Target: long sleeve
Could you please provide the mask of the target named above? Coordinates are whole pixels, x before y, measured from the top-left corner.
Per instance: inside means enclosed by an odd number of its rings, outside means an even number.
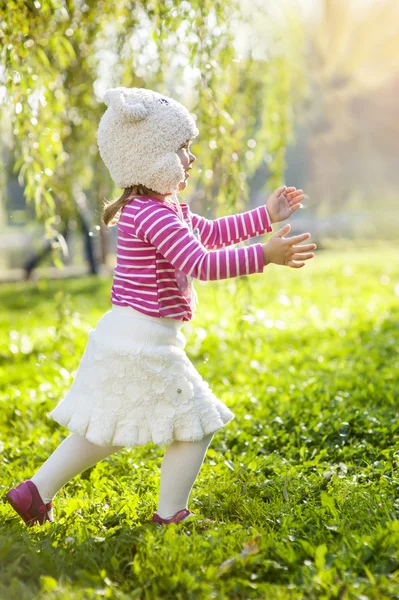
[[[263,272],[264,264],[262,245],[257,243],[247,247],[220,250],[213,252],[208,252],[192,232],[186,223],[182,222],[173,210],[162,203],[149,201],[136,213],[135,218],[136,235],[144,241],[153,245],[174,267],[195,278],[202,280],[218,280]]]
[[[190,212],[193,227],[199,229],[202,244],[208,249],[215,249],[238,243],[253,237],[261,235],[272,230],[270,219],[265,205],[247,212],[219,218],[214,220],[208,220],[203,217]]]

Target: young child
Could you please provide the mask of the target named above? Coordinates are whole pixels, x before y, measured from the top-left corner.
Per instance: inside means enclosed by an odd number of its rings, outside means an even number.
[[[184,322],[191,320],[196,303],[193,279],[216,280],[262,272],[269,262],[300,269],[314,254],[315,244],[298,245],[310,237],[309,233],[286,238],[290,225],[283,227],[266,242],[238,248],[230,246],[272,230],[271,224],[284,220],[301,206],[302,190],[280,187],[270,196],[265,205],[242,214],[208,220],[191,212],[188,205],[179,203],[177,192],[185,188],[195,158],[190,149],[191,140],[199,133],[188,109],[172,99],[146,89],[120,87],[106,91],[104,101],[108,107],[99,124],[98,143],[101,156],[117,186],[124,189],[123,196],[105,206],[104,221],[107,225],[118,222],[117,258],[111,294],[111,308],[89,333],[86,347],[73,383],[66,396],[49,415],[71,433],[32,477],[7,493],[8,501],[28,525],[53,521],[53,497],[68,481],[119,449],[152,443],[167,447],[162,463],[158,507],[151,520],[159,524],[177,523],[193,515],[187,507],[188,499],[214,433],[230,421],[235,415],[214,395],[184,352],[186,340],[181,330]]]

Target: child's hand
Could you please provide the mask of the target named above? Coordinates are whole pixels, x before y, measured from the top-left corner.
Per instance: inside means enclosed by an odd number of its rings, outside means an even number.
[[[299,202],[304,199],[303,190],[298,190],[294,187],[290,187],[282,186],[276,190],[268,199],[266,203],[266,207],[271,221],[271,223],[277,223],[286,219],[303,205]]]
[[[263,246],[264,265],[271,263],[288,266],[292,268],[300,268],[305,266],[305,262],[294,262],[298,260],[305,261],[314,257],[314,253],[309,251],[317,248],[316,244],[300,245],[296,245],[310,237],[311,233],[306,233],[285,239],[284,237],[292,227],[288,224],[271,236],[267,242]]]

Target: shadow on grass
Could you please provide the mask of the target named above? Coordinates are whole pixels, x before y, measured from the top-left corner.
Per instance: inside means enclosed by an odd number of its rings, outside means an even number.
[[[58,591],[70,592],[74,590],[86,592],[82,598],[95,597],[88,594],[87,590],[95,588],[97,595],[121,598],[143,597],[142,593],[154,579],[160,579],[161,598],[176,598],[171,589],[169,594],[167,578],[175,577],[176,564],[167,560],[170,541],[176,549],[180,540],[190,547],[194,544],[190,536],[204,539],[204,534],[211,526],[189,523],[170,528],[160,528],[144,519],[139,523],[130,525],[120,522],[117,515],[106,532],[104,522],[96,534],[86,535],[81,530],[79,542],[68,533],[68,523],[46,524],[43,528],[37,527],[30,529],[13,521],[6,521],[0,540],[0,554],[3,565],[0,587],[0,596],[10,600],[15,597],[21,600],[30,600],[34,597],[42,598],[41,592],[56,585]],[[135,557],[140,548],[149,562],[133,568]],[[115,587],[121,595],[109,595],[99,591]],[[190,556],[189,552],[183,552],[183,561],[204,560]],[[16,581],[15,594],[9,594]],[[46,581],[45,578],[53,578],[56,582]],[[90,524],[91,528],[96,529],[98,525]],[[150,560],[154,553],[154,562]]]
[[[135,555],[137,543],[146,541],[146,530],[154,530],[154,525],[140,525],[131,529],[126,526],[109,539],[101,538],[101,529],[98,536],[90,536],[85,541],[78,543],[69,535],[65,526],[56,525],[56,532],[51,532],[52,524],[46,524],[42,531],[37,527],[30,529],[25,529],[23,524],[19,525],[13,521],[3,524],[3,532],[0,536],[0,552],[2,567],[1,571],[0,594],[2,598],[14,598],[31,599],[35,591],[39,594],[40,590],[47,587],[45,581],[43,586],[43,576],[57,579],[57,588],[65,585],[69,588],[105,588],[104,575],[100,571],[106,571],[108,578],[112,572],[113,584],[122,585],[131,570],[129,566]],[[14,584],[15,595],[10,593]],[[16,580],[19,585],[15,585]]]

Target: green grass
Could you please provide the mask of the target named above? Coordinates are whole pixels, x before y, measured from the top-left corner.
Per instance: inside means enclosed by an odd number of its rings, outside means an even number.
[[[235,419],[215,436],[190,498],[190,508],[200,515],[199,521],[158,529],[147,523],[156,507],[162,451],[154,445],[121,451],[93,467],[67,484],[55,499],[57,523],[27,530],[3,499],[7,489],[31,476],[69,432],[45,417],[69,387],[87,341],[87,332],[110,306],[110,280],[89,279],[9,285],[0,288],[0,381],[2,466],[0,516],[0,598],[85,599],[89,598],[192,599],[378,599],[399,597],[399,431],[398,427],[399,341],[399,266],[396,250],[375,250],[367,252],[322,253],[302,271],[269,266],[262,276],[209,284],[197,283],[200,306],[194,320],[184,326],[188,354],[216,394],[235,412]]]

